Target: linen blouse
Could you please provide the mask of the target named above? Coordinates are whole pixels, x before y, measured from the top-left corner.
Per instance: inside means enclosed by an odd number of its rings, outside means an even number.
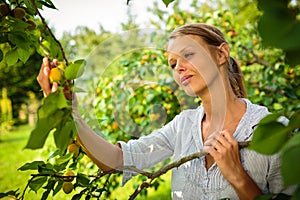
[[[151,167],[157,163],[171,157],[175,162],[181,158],[200,151],[203,147],[203,142],[201,130],[201,121],[204,115],[204,110],[202,105],[195,109],[188,109],[183,111],[170,122],[165,125],[160,129],[154,131],[148,135],[135,140],[130,140],[128,143],[120,142],[123,152],[124,166],[134,166],[140,169],[146,169]],[[225,198],[235,199],[239,199],[232,185],[222,176],[215,162],[208,170],[205,167],[205,157],[198,158],[185,163],[178,167],[172,169],[172,199],[199,199],[204,200],[209,199],[213,200]],[[263,193],[278,193],[283,191],[283,183],[280,171],[280,160],[278,154],[269,156],[260,154],[252,150],[243,147],[240,152],[241,163],[248,174],[256,183]],[[239,123],[233,136],[238,141],[250,141],[252,137],[254,128],[262,118],[269,114],[267,108],[259,105],[253,104],[247,99],[243,99],[246,103],[246,111]],[[136,174],[130,171],[123,171],[123,185]]]

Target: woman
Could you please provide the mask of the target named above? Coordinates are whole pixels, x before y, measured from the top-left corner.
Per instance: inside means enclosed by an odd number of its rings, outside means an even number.
[[[172,157],[174,161],[186,156],[204,149],[208,152],[207,156],[186,163],[177,168],[172,170],[172,199],[219,199],[223,198],[238,199],[251,199],[264,193],[279,193],[283,188],[282,180],[279,169],[279,159],[277,155],[271,156],[261,155],[253,151],[246,149],[239,150],[237,141],[248,141],[252,138],[253,128],[263,117],[269,113],[265,107],[253,105],[246,97],[241,71],[235,60],[230,55],[230,48],[223,35],[216,27],[198,23],[181,26],[172,32],[170,36],[167,48],[168,56],[168,62],[173,71],[175,81],[181,86],[188,95],[199,96],[203,104],[196,109],[184,110],[170,122],[158,130],[149,135],[127,143],[119,142],[115,145],[109,143],[92,131],[74,108],[75,118],[78,125],[78,139],[87,153],[102,170],[108,170],[121,166],[135,166],[141,169],[148,168],[167,158]],[[57,85],[49,85],[49,63],[45,57],[37,79],[46,95],[56,90]],[[124,170],[123,181],[129,180],[134,173]]]

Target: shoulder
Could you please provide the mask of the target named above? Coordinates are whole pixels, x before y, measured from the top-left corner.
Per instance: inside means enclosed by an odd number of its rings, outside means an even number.
[[[242,99],[246,104],[247,105],[246,114],[248,119],[247,119],[250,124],[250,122],[254,125],[256,125],[259,121],[270,113],[267,107],[265,106],[252,103],[249,99]]]
[[[249,113],[249,117],[252,119],[249,121],[253,121],[256,124],[263,118],[270,114],[272,114],[268,109],[266,106],[256,104],[252,103],[249,99],[242,99],[246,102],[247,106],[247,112]],[[288,119],[286,117],[282,116],[278,118],[278,121],[284,124],[286,124],[288,123]]]

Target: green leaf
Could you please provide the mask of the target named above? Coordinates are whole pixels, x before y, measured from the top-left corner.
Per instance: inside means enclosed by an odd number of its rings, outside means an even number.
[[[73,156],[73,153],[69,153],[65,155],[60,157],[56,160],[56,165],[60,165],[65,163],[69,161]]]
[[[283,149],[282,157],[282,163],[281,170],[285,186],[288,186],[296,184],[300,184],[300,161],[299,157],[300,153],[300,134],[297,134],[291,138]]]
[[[291,132],[291,130],[287,127],[281,123],[276,121],[271,122],[266,124],[258,125],[254,132],[253,136],[249,149],[251,149],[263,154],[269,154],[267,155],[273,154],[279,151],[287,140],[288,140],[288,137]]]
[[[55,196],[61,189],[64,181],[60,180],[59,180],[57,185],[53,191],[53,196]]]
[[[84,193],[81,193],[74,195],[71,200],[80,200],[82,196]]]
[[[299,200],[300,198],[300,187],[298,187],[293,194],[290,200]]]
[[[51,191],[52,190],[53,190],[55,185],[57,181],[56,181],[53,179],[49,179],[47,185],[43,188],[47,190],[43,193],[41,200],[47,200],[49,195]]]
[[[21,48],[18,48],[17,50],[18,52],[19,58],[23,63],[27,63],[26,62],[29,58],[31,54],[32,53],[28,50],[30,49],[25,50]]]
[[[258,6],[263,10],[263,14],[260,18],[258,25],[258,29],[263,39],[263,43],[266,45],[278,47],[287,50],[292,50],[299,49],[300,45],[300,38],[298,37],[300,29],[300,24],[294,16],[293,10],[288,8],[288,1],[276,0],[258,0]],[[280,27],[280,29],[277,28]]]
[[[35,149],[42,148],[44,145],[45,141],[48,136],[49,132],[58,125],[60,124],[63,119],[63,117],[65,114],[65,112],[61,110],[56,111],[53,115],[48,117],[49,118],[42,118],[37,120],[36,126],[32,132],[31,133],[29,139],[25,148]]]
[[[61,109],[69,107],[68,106],[68,105],[62,90],[60,87],[57,92],[53,93],[49,93],[51,94],[46,98],[45,97],[43,105],[40,108],[38,112],[38,117],[41,118],[46,118],[53,114],[57,109]]]
[[[76,179],[76,184],[83,187],[89,186],[90,182],[89,178],[84,174],[78,173]]]
[[[53,121],[46,118],[43,118],[38,120],[35,128],[31,133],[30,137],[25,148],[35,149],[42,148],[44,145],[45,141],[48,136],[49,132],[53,129],[53,123],[50,124],[50,121]]]
[[[32,180],[29,184],[30,189],[31,189],[36,192],[40,189],[47,180],[48,178],[45,176],[40,176],[42,177],[37,177]]]
[[[46,163],[45,165],[39,166],[38,171],[40,174],[55,174],[55,171],[53,169],[53,165],[50,163]]]
[[[60,149],[60,152],[63,152],[67,147],[71,141],[72,139],[72,131],[75,125],[76,124],[72,121],[68,121],[61,129],[57,129],[54,133],[54,137],[55,143],[57,148]]]
[[[17,63],[19,56],[17,51],[16,48],[14,48],[12,49],[6,53],[5,57],[7,65],[10,66],[11,66]]]
[[[40,3],[45,6],[49,8],[56,9],[56,8],[53,3],[49,0],[41,0]]]
[[[291,117],[288,125],[291,126],[291,127],[293,130],[297,128],[300,128],[300,110],[298,110],[298,111],[294,113]]]
[[[275,121],[282,115],[277,113],[271,113],[273,114],[269,114],[259,121],[259,125],[267,124]]]
[[[162,0],[163,2],[166,6],[167,8],[169,4],[175,0]]]
[[[32,161],[34,162],[23,164],[25,165],[21,166],[18,170],[22,171],[31,170],[38,170],[39,166],[45,165],[46,164],[42,161]]]
[[[66,167],[68,164],[67,160],[66,162],[62,163],[59,163],[54,165],[54,169],[57,171],[61,171],[66,169]]]
[[[18,190],[13,190],[3,193],[1,191],[0,196],[0,198],[11,196],[17,197],[18,195],[17,191],[20,189],[16,189]]]
[[[43,194],[41,198],[41,200],[47,200],[49,195],[51,191],[52,190],[46,190]]]
[[[82,60],[78,60],[66,67],[64,74],[66,79],[69,80],[73,80],[81,76],[83,73],[84,72],[85,60],[81,59]]]
[[[23,31],[15,31],[8,35],[8,37],[9,41],[16,45],[18,47],[16,48],[27,49],[27,51],[29,52],[31,51],[28,51],[30,48],[30,44],[29,39],[26,34],[25,35]],[[25,24],[29,25],[26,23],[25,23]]]

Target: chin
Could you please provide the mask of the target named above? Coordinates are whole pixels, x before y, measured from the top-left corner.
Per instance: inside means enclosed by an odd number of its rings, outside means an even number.
[[[194,97],[198,96],[196,92],[196,91],[191,88],[184,88],[185,93],[189,96]]]

